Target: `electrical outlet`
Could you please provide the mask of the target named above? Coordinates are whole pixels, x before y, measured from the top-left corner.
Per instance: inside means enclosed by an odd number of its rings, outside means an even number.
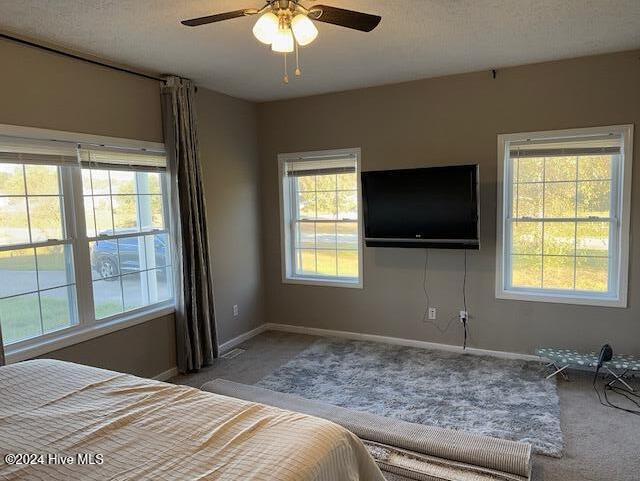
[[[239,308],[237,304],[234,304],[233,307],[233,317],[236,318],[239,316]]]
[[[428,319],[431,320],[435,320],[437,317],[437,309],[434,307],[429,307],[428,310]]]
[[[460,310],[459,313],[459,318],[461,322],[468,321],[469,315],[468,317],[468,312],[464,310]]]

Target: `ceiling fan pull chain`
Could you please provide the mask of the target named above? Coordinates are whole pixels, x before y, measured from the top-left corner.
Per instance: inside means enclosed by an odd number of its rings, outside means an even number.
[[[302,74],[301,67],[300,69],[299,62],[299,46],[297,41],[295,41],[295,47],[296,63],[295,76],[296,78],[300,78]]]
[[[289,79],[287,69],[287,52],[283,53],[284,61],[284,70],[283,83],[287,84],[289,83]]]

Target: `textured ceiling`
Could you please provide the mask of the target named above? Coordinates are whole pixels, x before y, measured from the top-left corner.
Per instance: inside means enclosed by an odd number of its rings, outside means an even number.
[[[251,30],[255,18],[241,18],[213,25],[190,28],[180,25],[179,20],[223,11],[262,6],[262,0],[0,0],[0,29],[150,71],[180,74],[193,79],[200,85],[241,98],[261,101],[323,93],[499,67],[640,48],[640,0],[334,0],[302,1],[306,6],[321,3],[378,14],[383,17],[382,24],[371,33],[363,33],[319,23],[319,38],[300,52],[304,76],[285,85],[281,83],[283,60],[253,38]]]

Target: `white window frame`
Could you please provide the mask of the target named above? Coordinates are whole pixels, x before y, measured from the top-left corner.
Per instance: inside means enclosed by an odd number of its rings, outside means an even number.
[[[627,308],[629,259],[630,223],[633,152],[633,124],[623,125],[570,129],[562,130],[505,134],[498,135],[497,142],[498,155],[497,208],[496,265],[496,298],[501,299],[611,307]],[[616,244],[612,263],[610,262],[609,275],[613,277],[615,292],[607,295],[595,293],[569,292],[554,292],[542,289],[509,289],[506,285],[507,275],[505,257],[509,255],[507,233],[505,227],[505,217],[511,214],[505,210],[510,208],[510,191],[509,187],[510,177],[506,163],[509,157],[507,153],[510,143],[528,140],[557,139],[562,140],[573,137],[580,138],[610,134],[622,135],[622,151],[611,199],[617,203],[616,211],[618,228],[617,235],[613,236]]]
[[[347,148],[327,150],[278,154],[278,166],[281,242],[281,262],[282,282],[286,284],[298,284],[314,286],[342,287],[363,289],[363,228],[362,221],[363,217],[362,208],[361,181],[360,177],[361,167],[361,148]],[[358,213],[357,225],[358,231],[358,278],[354,280],[348,280],[340,277],[318,276],[302,276],[293,274],[293,263],[292,232],[291,227],[292,216],[289,208],[291,204],[290,194],[291,188],[285,184],[290,180],[285,177],[285,164],[289,161],[311,161],[344,156],[355,156],[356,166]]]
[[[93,302],[78,302],[78,323],[62,329],[29,339],[16,342],[5,346],[5,358],[8,363],[19,362],[120,330],[128,328],[175,312],[175,293],[173,299],[96,320],[94,312],[88,312],[88,306],[92,306]],[[83,205],[82,179],[80,169],[68,170],[63,168],[61,174],[63,188],[65,216],[64,221],[67,228],[67,237],[73,250],[76,288],[76,297],[87,296],[93,297],[91,282],[91,266],[85,224],[84,211],[79,213],[75,207]],[[126,149],[142,149],[160,152],[164,151],[164,143],[144,141],[19,126],[0,124],[0,135],[36,140],[55,141],[68,143],[98,145]],[[165,198],[165,220],[168,229],[170,217],[174,213],[167,211],[170,193],[168,189]],[[170,233],[169,238],[171,253],[174,248],[174,234]],[[150,230],[149,235],[157,233]]]

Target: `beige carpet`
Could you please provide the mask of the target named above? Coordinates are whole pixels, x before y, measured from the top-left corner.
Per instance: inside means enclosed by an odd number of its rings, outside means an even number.
[[[557,382],[561,408],[561,425],[565,441],[564,458],[556,459],[545,456],[534,456],[532,479],[536,481],[639,481],[640,459],[638,455],[638,438],[640,431],[640,417],[614,411],[600,405],[592,389],[590,376],[572,375],[572,382]],[[218,378],[223,378],[243,383],[253,384],[285,364],[317,339],[313,336],[272,331],[259,335],[240,346],[248,350],[241,355],[231,360],[219,359],[213,365],[197,373],[173,378],[173,382],[199,387],[206,382]],[[633,383],[640,388],[640,382]]]

